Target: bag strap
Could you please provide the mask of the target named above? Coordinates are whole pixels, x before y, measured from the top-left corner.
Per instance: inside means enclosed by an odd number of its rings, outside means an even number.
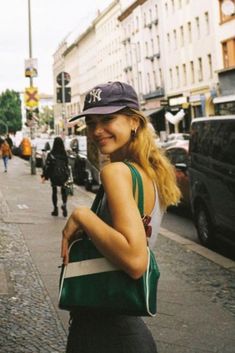
[[[138,208],[142,218],[144,215],[144,198],[143,187],[142,178],[138,170],[129,162],[125,161],[124,163],[128,166],[131,172],[132,177],[133,189],[133,195],[135,195],[136,189],[136,184],[137,182],[138,190]]]
[[[101,199],[102,200],[104,193],[104,189],[102,185],[101,185],[92,204],[91,209],[92,211],[96,213],[98,209]]]

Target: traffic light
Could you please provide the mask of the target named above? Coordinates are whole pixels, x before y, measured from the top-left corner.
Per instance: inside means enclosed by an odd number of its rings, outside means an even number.
[[[26,120],[32,120],[33,118],[33,111],[29,109],[26,109]]]
[[[63,101],[62,87],[57,87],[56,91],[57,95],[57,103],[68,103],[71,102],[71,87],[64,87],[64,102]]]

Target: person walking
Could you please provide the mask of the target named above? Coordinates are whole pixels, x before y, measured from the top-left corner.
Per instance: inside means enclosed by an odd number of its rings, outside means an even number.
[[[8,167],[8,160],[12,158],[12,152],[10,147],[6,140],[5,139],[1,145],[0,150],[1,148],[1,153],[3,161],[4,167],[4,171],[6,174]]]
[[[111,162],[101,169],[101,180],[104,190],[104,194],[98,214],[85,207],[77,207],[69,217],[62,232],[61,256],[65,265],[68,263],[68,249],[73,235],[78,236],[78,231],[83,230],[101,253],[111,262],[135,279],[140,278],[147,269],[146,234],[150,248],[154,248],[164,210],[170,205],[177,204],[180,198],[180,192],[176,184],[175,175],[172,165],[156,145],[153,133],[148,124],[148,120],[140,110],[137,95],[132,86],[121,82],[110,82],[95,87],[86,95],[83,112],[69,120],[74,124],[81,116],[85,116],[88,134],[97,146],[101,153],[109,156]],[[81,311],[72,309],[66,352],[71,353],[156,353],[157,349],[151,333],[142,319],[138,317],[101,313],[91,310]],[[133,189],[131,173],[125,161],[129,162],[140,174],[142,179],[144,192],[144,213],[148,223],[142,221],[138,208],[136,198],[133,194]]]
[[[7,134],[6,139],[6,140],[10,147],[11,151],[12,151],[13,146],[13,142],[12,139],[9,134]]]
[[[58,216],[59,213],[58,208],[58,204],[57,187],[61,187],[62,207],[61,205],[62,212],[64,217],[67,217],[67,192],[65,183],[68,179],[69,175],[68,162],[68,158],[65,149],[63,140],[59,137],[55,137],[52,148],[52,150],[48,153],[41,177],[43,183],[46,180],[50,179],[51,183],[52,191],[52,201],[54,209],[51,213],[52,216]]]

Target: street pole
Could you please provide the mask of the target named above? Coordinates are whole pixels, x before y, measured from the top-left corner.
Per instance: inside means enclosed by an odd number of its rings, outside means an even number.
[[[63,129],[63,133],[62,135],[64,139],[65,133],[65,81],[64,72],[62,72],[62,78],[61,82],[62,90],[62,113]]]
[[[28,0],[28,25],[29,43],[29,59],[32,59],[32,40],[31,21],[31,0]],[[32,146],[32,153],[30,158],[31,174],[34,175],[36,174],[36,157],[35,159],[36,151],[36,147],[34,146]],[[33,128],[34,127],[30,126],[30,137],[32,141],[33,135]],[[33,78],[31,74],[30,79],[30,87],[33,87]]]

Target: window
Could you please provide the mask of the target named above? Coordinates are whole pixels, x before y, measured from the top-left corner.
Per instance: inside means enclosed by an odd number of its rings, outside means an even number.
[[[175,1],[173,0],[171,0],[172,13],[176,12],[175,11]]]
[[[176,30],[173,30],[174,45],[174,49],[177,49],[177,35]]]
[[[201,81],[203,80],[203,73],[202,62],[202,58],[198,58],[198,80]]]
[[[152,54],[153,56],[155,51],[154,50],[154,42],[152,37],[151,40],[151,46]]]
[[[139,31],[139,18],[140,17],[136,16],[136,31]]]
[[[156,89],[158,85],[157,84],[157,77],[155,69],[153,72],[154,85]]]
[[[137,60],[139,63],[141,56],[140,43],[141,42],[137,42]]]
[[[170,83],[170,87],[172,90],[173,86],[173,73],[172,69],[169,69]]]
[[[146,40],[145,45],[146,58],[147,56],[148,58],[148,52],[149,54],[148,47],[148,43]]]
[[[152,11],[153,10],[149,9],[149,23],[152,23]]]
[[[222,43],[223,58],[224,62],[224,67],[226,68],[230,67],[235,66],[235,38],[232,38]]]
[[[170,51],[171,47],[170,38],[170,33],[167,33],[167,38],[168,48]]]
[[[147,78],[148,92],[149,92],[153,91],[151,90],[151,86],[150,73],[147,73]]]
[[[159,54],[160,50],[160,38],[158,34],[157,36],[157,51]]]
[[[155,18],[158,19],[158,7],[156,3],[155,6]]]
[[[191,77],[191,82],[192,84],[195,83],[195,75],[194,66],[194,62],[192,61],[190,61],[190,65]]]
[[[148,26],[147,25],[146,17],[146,13],[144,13],[144,27]]]
[[[161,68],[159,68],[159,78],[161,88],[163,85],[163,81],[162,72]]]
[[[182,7],[182,0],[178,0],[179,9],[183,8]]]
[[[191,22],[188,22],[187,26],[188,24],[188,42],[191,43],[192,41],[192,35]]]
[[[180,26],[180,33],[181,43],[181,47],[185,46],[184,45],[184,31],[183,26]]]
[[[180,79],[179,68],[180,67],[176,66],[176,79],[177,87],[181,86],[180,85]]]
[[[165,10],[167,16],[168,14],[168,5],[166,1],[165,6]]]
[[[219,7],[220,5],[220,19],[222,23],[225,22],[229,21],[235,18],[235,10],[231,15],[227,15],[223,13],[222,9],[222,5],[224,0],[219,0],[220,2]],[[235,7],[235,0],[231,0],[234,4]]]
[[[212,60],[211,54],[208,54],[207,58],[208,56],[208,60],[209,74],[209,78],[212,78],[213,76]]]
[[[195,20],[196,24],[197,38],[200,39],[200,24],[199,17],[196,17]]]
[[[186,68],[186,64],[184,64],[182,65],[183,73],[183,85],[186,86],[187,84],[187,75]]]
[[[210,29],[209,16],[208,12],[205,12],[205,19],[206,31],[206,35],[209,35],[210,33]]]

